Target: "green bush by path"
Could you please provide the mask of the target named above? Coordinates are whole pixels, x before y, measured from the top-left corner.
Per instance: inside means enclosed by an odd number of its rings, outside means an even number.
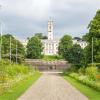
[[[14,87],[8,91],[3,95],[0,96],[0,100],[16,100],[20,95],[26,91],[29,87],[30,86],[41,76],[41,73],[37,72],[36,72],[31,76],[30,76],[27,78],[21,81]]]
[[[1,71],[0,69],[0,82],[6,81],[6,79],[11,79],[20,75],[23,75],[21,76],[26,75],[32,72],[33,70],[34,72],[34,69],[28,66],[22,65],[10,64],[4,65],[6,64],[2,64],[0,67]],[[2,77],[3,77],[3,78],[2,79]]]
[[[85,95],[90,99],[88,100],[100,100],[100,92],[93,89],[92,88],[85,85],[81,83],[75,79],[72,78],[64,74],[63,75],[64,79],[66,80],[79,90],[79,91]]]
[[[100,81],[96,80],[97,81],[92,80],[92,79],[85,75],[80,75],[77,73],[72,73],[68,74],[68,76],[75,79],[83,84],[84,84],[96,90],[100,91]]]
[[[1,62],[0,63],[0,95],[1,95],[8,91],[15,86],[16,86],[16,84],[25,79],[33,75],[36,71],[30,66],[28,66],[20,64],[13,64],[15,63],[11,64],[9,62],[3,61]]]
[[[74,67],[73,67],[69,70],[65,72],[64,73],[72,78],[73,78],[82,83],[83,84],[84,84],[96,90],[100,91],[100,76],[98,68],[95,66],[90,66],[86,68],[84,67],[81,68],[77,71],[73,70]]]
[[[98,70],[96,66],[90,66],[92,67],[87,67],[86,70],[86,74],[90,79],[95,80],[96,80],[96,75],[98,74]]]

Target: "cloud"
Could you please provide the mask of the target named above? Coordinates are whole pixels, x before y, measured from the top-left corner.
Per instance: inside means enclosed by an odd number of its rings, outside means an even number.
[[[62,36],[66,33],[68,33],[73,36],[81,36],[87,32],[88,31],[87,27],[91,19],[94,17],[97,10],[98,9],[100,9],[100,1],[98,0],[76,0],[78,1],[72,0],[33,0],[0,0],[0,4],[2,5],[2,9],[0,11],[0,19],[2,20],[4,27],[3,26],[4,33],[10,33],[21,39],[24,39],[31,36],[35,33],[37,32],[41,32],[45,34],[47,34],[47,22],[50,16],[54,21],[54,33],[57,39],[58,38]]]

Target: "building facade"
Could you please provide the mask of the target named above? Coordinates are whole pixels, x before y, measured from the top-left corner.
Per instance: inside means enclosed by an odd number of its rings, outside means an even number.
[[[73,40],[73,44],[75,44],[80,45],[83,50],[87,45],[87,42],[85,41],[74,39]]]
[[[59,40],[55,40],[53,36],[53,21],[50,19],[48,22],[48,39],[41,40],[41,41],[43,45],[43,50],[42,54],[47,55],[57,55],[58,54],[58,50]]]
[[[45,39],[42,39],[41,41],[43,46],[43,50],[42,54],[47,55],[57,55],[58,54],[58,50],[59,42],[61,40],[58,40],[54,39],[53,30],[54,29],[53,26],[53,21],[50,19],[48,22],[48,33],[47,37],[49,38]],[[73,44],[77,44],[81,46],[81,48],[85,49],[84,48],[88,45],[87,44],[86,42],[81,40],[82,39],[79,40],[74,38],[72,41],[73,41]],[[27,43],[27,41],[23,42],[22,42],[25,47],[26,47]]]

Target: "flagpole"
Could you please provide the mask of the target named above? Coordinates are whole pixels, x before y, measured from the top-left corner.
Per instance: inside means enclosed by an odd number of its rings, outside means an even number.
[[[11,35],[10,37],[10,65],[12,61],[11,60],[12,59],[11,54]]]
[[[0,41],[0,62],[2,59],[2,23],[0,21],[0,38],[1,36]],[[0,9],[2,9],[2,6],[0,4]]]
[[[17,46],[18,48],[17,43],[17,39],[16,41],[16,65],[17,63],[17,52],[18,54],[17,50]]]
[[[92,67],[94,62],[93,55],[94,55],[93,52],[94,51],[93,48],[93,36],[92,39]]]
[[[1,36],[0,41],[0,62],[2,59],[2,24],[0,22],[0,38]]]

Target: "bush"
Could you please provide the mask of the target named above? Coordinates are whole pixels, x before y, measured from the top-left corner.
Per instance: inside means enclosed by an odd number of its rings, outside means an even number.
[[[23,55],[19,54],[17,56],[17,62],[20,64],[24,61],[25,57]],[[13,61],[11,62],[16,62],[16,54],[12,54],[11,60]],[[9,54],[4,54],[3,57],[3,59],[9,59]]]
[[[84,76],[85,72],[85,67],[81,67],[78,71],[78,72],[81,76],[83,74]]]
[[[73,78],[78,79],[79,78],[79,74],[77,73],[73,73],[75,72],[69,74],[69,76]]]
[[[77,67],[73,64],[71,64],[71,66],[70,70],[73,72],[77,72],[78,71]]]
[[[88,76],[82,75],[81,76],[80,75],[78,79],[82,82],[84,83],[84,81],[87,77]]]
[[[73,78],[86,85],[100,91],[100,79],[99,81],[97,77],[98,73],[98,68],[94,66],[92,67],[93,66],[86,67],[88,68],[81,67],[78,71],[77,73],[76,68],[73,73],[73,68],[76,66],[72,66],[72,69],[69,74],[66,74],[69,76]]]
[[[9,89],[17,84],[17,82],[18,82],[24,79],[29,77],[29,76],[34,74],[34,70],[31,66],[27,66],[20,64],[13,64],[15,63],[10,64],[9,61],[7,62],[3,60],[3,61],[0,62],[0,95],[5,92],[9,90]]]
[[[0,63],[0,83],[3,83],[10,79],[12,79],[18,76],[19,75],[28,75],[28,74],[33,72],[34,69],[30,66],[26,66],[21,64],[13,64],[15,63],[10,64],[9,61],[4,61],[3,59]]]
[[[84,84],[95,89],[100,91],[100,82],[98,81],[91,80],[88,76],[84,75],[80,75],[77,73],[71,73],[67,75],[69,76]]]
[[[97,67],[93,66],[94,67],[89,66],[91,67],[87,67],[86,70],[86,74],[90,79],[95,80],[97,79],[96,76],[98,74],[98,70]]]

